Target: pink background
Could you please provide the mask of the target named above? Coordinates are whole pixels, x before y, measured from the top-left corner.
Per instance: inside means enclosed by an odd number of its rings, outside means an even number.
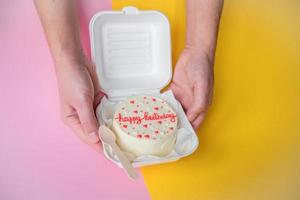
[[[53,65],[41,26],[34,8],[32,1],[1,0],[0,5],[0,92],[0,179],[0,200],[7,200],[26,199],[30,200],[77,199],[140,199],[150,199],[142,178],[135,182],[129,180],[123,171],[77,139],[73,133],[61,123],[59,116],[57,89]],[[91,16],[100,9],[110,9],[110,2],[102,0],[95,0],[85,1],[85,5],[80,7],[85,47],[88,48],[88,23]]]

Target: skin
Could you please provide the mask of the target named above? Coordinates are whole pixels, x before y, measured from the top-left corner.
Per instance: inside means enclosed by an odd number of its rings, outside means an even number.
[[[209,106],[211,104],[213,91],[213,67],[218,28],[223,4],[223,0],[187,0],[186,3],[187,10],[186,45],[179,58],[176,65],[173,80],[170,87],[172,90],[176,98],[180,101],[186,112],[188,118],[196,131],[202,122]]]
[[[76,8],[75,1],[69,0],[35,0],[35,4],[43,26],[49,46],[54,62],[59,91],[60,103],[61,117],[64,123],[71,128],[76,135],[84,142],[88,144],[97,151],[101,151],[100,141],[97,132],[99,126],[94,112],[95,107],[100,101],[104,94],[100,92],[100,89],[95,70],[95,66],[83,52],[79,34],[79,25],[76,13]],[[187,24],[186,45],[180,56],[176,65],[173,80],[170,86],[175,96],[182,104],[190,121],[195,129],[198,129],[204,118],[206,112],[211,102],[213,87],[213,64],[219,21],[223,4],[223,0],[186,0],[187,6]]]

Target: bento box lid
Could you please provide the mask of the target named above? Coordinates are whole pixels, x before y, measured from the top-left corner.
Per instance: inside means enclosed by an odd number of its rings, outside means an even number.
[[[172,75],[171,50],[170,27],[167,17],[159,11],[152,10],[142,11],[134,7],[125,7],[120,11],[102,11],[93,16],[90,22],[90,35],[92,60],[94,61],[101,88],[110,97],[126,96],[143,93],[158,93],[170,82]]]

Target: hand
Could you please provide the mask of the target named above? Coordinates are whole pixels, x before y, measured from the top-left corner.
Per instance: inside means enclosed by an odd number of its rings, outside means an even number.
[[[61,114],[63,120],[66,125],[69,126],[82,141],[89,144],[97,151],[101,151],[101,147],[99,142],[98,131],[98,123],[95,115],[94,108],[100,101],[104,94],[100,93],[99,86],[93,65],[84,57],[78,61],[67,61],[59,63],[56,68],[60,100]]]
[[[198,129],[204,118],[209,105],[210,105],[212,99],[213,87],[213,64],[211,59],[204,53],[199,50],[191,48],[186,48],[182,52],[176,65],[173,80],[170,87],[178,101],[180,101],[182,105],[186,112],[188,119],[191,123],[194,129]]]

